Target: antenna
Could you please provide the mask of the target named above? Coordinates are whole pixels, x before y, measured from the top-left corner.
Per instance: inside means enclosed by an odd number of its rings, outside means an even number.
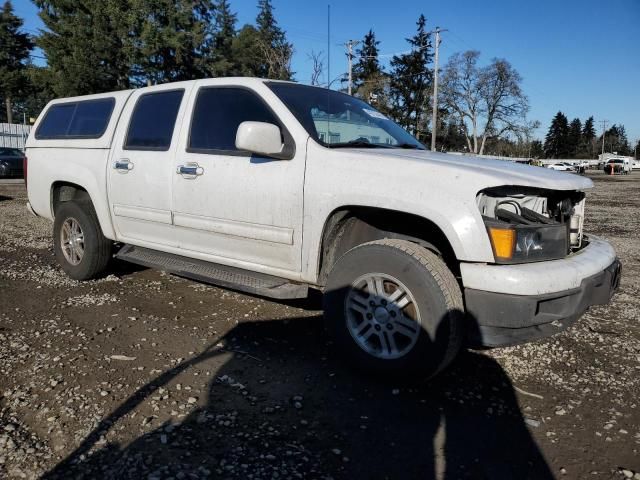
[[[330,70],[330,64],[331,66],[330,59],[330,5],[329,3],[327,6],[327,88],[330,88],[330,77],[331,79]]]
[[[330,143],[330,77],[330,38],[330,4],[328,4],[327,15],[327,79],[327,132],[326,136],[325,143]]]

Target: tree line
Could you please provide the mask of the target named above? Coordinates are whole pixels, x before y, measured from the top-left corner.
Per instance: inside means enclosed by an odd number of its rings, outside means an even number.
[[[604,132],[604,143],[602,134],[597,137],[593,116],[588,117],[583,124],[579,118],[575,118],[570,122],[565,114],[559,111],[554,117],[546,135],[543,150],[544,158],[555,158],[566,159],[585,158],[592,159],[596,158],[603,148],[605,152],[616,152],[620,155],[629,156],[634,155],[634,149],[629,143],[624,125],[613,124],[609,129]],[[640,141],[639,139],[636,151],[640,148]]]
[[[442,150],[466,151],[481,154],[491,152],[500,143],[530,143],[533,130],[538,127],[538,123],[526,121],[529,108],[528,99],[521,88],[522,78],[512,65],[505,59],[494,58],[486,65],[480,65],[480,51],[467,51],[452,55],[442,70],[441,88],[439,99],[437,149]],[[432,128],[430,124],[434,75],[433,66],[433,33],[426,30],[426,17],[422,14],[416,23],[415,35],[406,39],[408,51],[393,56],[386,70],[379,61],[379,43],[373,30],[369,31],[360,43],[361,47],[356,50],[356,62],[353,68],[354,94],[373,104],[380,110],[391,117],[421,141],[430,141]]]
[[[258,0],[258,14],[254,23],[239,27],[229,0],[34,0],[45,27],[37,36],[21,32],[22,20],[15,16],[10,1],[5,2],[0,20],[0,45],[10,47],[0,49],[0,93],[7,107],[0,120],[12,121],[14,115],[23,112],[35,117],[50,98],[81,95],[189,79],[238,75],[290,80],[294,78],[291,63],[294,47],[278,24],[271,0]],[[479,52],[466,52],[453,56],[443,69],[442,98],[438,123],[438,148],[442,150],[464,150],[475,153],[489,153],[497,143],[528,138],[526,116],[528,102],[520,87],[521,77],[506,60],[495,59],[485,66],[479,66]],[[373,104],[425,143],[430,140],[433,79],[433,38],[424,15],[419,15],[414,35],[406,39],[407,51],[393,55],[386,69],[379,60],[379,44],[372,29],[367,33],[357,50],[353,72],[354,94]],[[313,69],[311,84],[319,84],[324,71],[322,56],[312,52]],[[41,49],[46,65],[34,61],[36,45]]]
[[[258,14],[254,23],[238,27],[237,18],[228,0],[60,0],[33,0],[46,28],[38,35],[29,35],[22,31],[23,21],[15,15],[10,0],[4,3],[0,17],[0,93],[6,104],[3,121],[11,121],[14,114],[25,111],[34,117],[49,99],[139,87],[145,85],[207,77],[232,76],[254,76],[276,79],[292,79],[291,60],[294,49],[277,22],[271,0],[258,0]],[[42,50],[47,66],[37,66],[33,52],[36,46]]]
[[[272,0],[257,0],[258,13],[253,23],[240,26],[229,0],[33,0],[45,27],[37,36],[23,32],[23,21],[15,15],[10,1],[5,1],[0,14],[0,93],[6,108],[0,110],[0,121],[13,121],[15,116],[35,117],[51,98],[81,95],[205,77],[246,76],[293,80],[295,75],[291,66],[294,47],[277,21]],[[441,76],[436,145],[438,150],[534,157],[594,157],[598,142],[591,117],[582,124],[578,118],[570,123],[560,111],[554,119],[544,143],[532,138],[540,123],[527,120],[529,101],[522,89],[522,77],[507,60],[496,58],[482,64],[478,50],[453,54],[441,69]],[[356,50],[353,71],[353,93],[376,107],[426,144],[432,137],[431,112],[434,75],[434,39],[423,14],[416,21],[414,34],[406,39],[407,50],[393,55],[385,67],[380,60],[380,43],[371,29],[367,32]],[[631,151],[623,126],[614,124],[606,133],[606,150],[622,153]],[[325,69],[322,52],[308,55],[312,65],[311,84],[320,85]],[[321,85],[332,87],[331,78]],[[346,91],[344,75],[339,78]]]

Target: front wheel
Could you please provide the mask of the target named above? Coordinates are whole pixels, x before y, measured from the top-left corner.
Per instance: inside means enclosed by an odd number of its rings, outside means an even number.
[[[414,243],[402,240],[386,239],[368,243],[355,247],[340,258],[329,275],[324,298],[325,324],[337,343],[355,365],[367,371],[390,378],[423,379],[433,376],[446,367],[455,357],[461,346],[463,310],[462,294],[455,278],[444,262],[432,252]]]
[[[103,235],[93,205],[88,201],[79,202],[69,201],[61,204],[56,211],[54,225],[54,249],[56,258],[63,269],[69,277],[78,280],[85,280],[94,278],[104,271],[110,261],[111,255],[112,242]]]

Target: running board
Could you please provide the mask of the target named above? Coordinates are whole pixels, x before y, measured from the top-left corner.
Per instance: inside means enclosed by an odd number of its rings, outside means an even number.
[[[184,277],[214,285],[252,294],[278,299],[306,298],[308,293],[307,285],[292,283],[286,279],[209,262],[131,245],[125,245],[116,253],[116,258],[132,263],[169,272],[178,276]]]

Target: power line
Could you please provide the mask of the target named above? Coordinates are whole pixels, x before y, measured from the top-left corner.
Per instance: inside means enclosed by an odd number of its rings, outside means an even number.
[[[432,46],[428,43],[425,45],[417,48],[413,48],[408,50],[400,51],[393,53],[382,54],[374,55],[361,55],[357,58],[363,59],[380,58],[385,58],[406,55],[422,51]],[[427,35],[431,34],[436,32],[434,31],[432,32],[427,32]]]

